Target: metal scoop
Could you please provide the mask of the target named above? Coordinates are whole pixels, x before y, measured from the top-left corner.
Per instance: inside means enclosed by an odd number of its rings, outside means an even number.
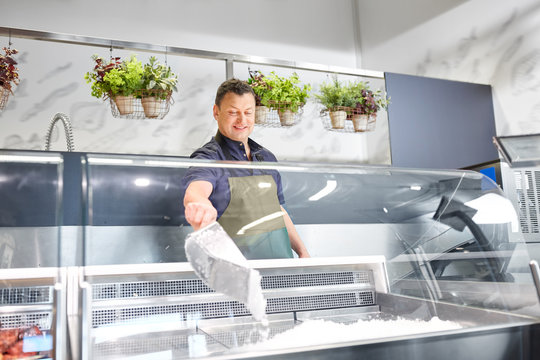
[[[187,258],[197,275],[210,287],[217,292],[222,293],[246,305],[256,320],[266,322],[266,301],[262,294],[260,273],[250,267],[247,260],[240,251],[234,242],[217,222],[211,224],[188,235],[185,241],[185,251]]]

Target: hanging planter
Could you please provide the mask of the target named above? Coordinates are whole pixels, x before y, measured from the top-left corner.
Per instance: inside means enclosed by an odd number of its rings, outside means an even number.
[[[102,58],[94,55],[95,66],[92,72],[86,72],[85,77],[87,83],[91,83],[92,96],[97,98],[110,99],[112,115],[128,116],[134,113],[134,92],[139,89],[142,78],[143,68],[141,62],[137,60],[136,56],[132,55],[129,60],[121,61],[120,57],[111,58],[108,63]]]
[[[112,115],[117,118],[134,119],[163,119],[169,111],[172,103],[172,91],[148,90],[138,90],[131,98],[131,109],[122,110],[121,106],[129,103],[129,99],[124,103],[122,103],[112,98],[110,100]]]
[[[130,59],[122,61],[117,57],[111,59],[108,63],[98,56],[92,56],[96,64],[93,71],[86,73],[85,77],[88,83],[92,82],[92,95],[98,98],[109,99],[113,116],[118,118],[135,119],[162,119],[168,112],[170,108],[172,91],[176,91],[177,76],[173,74],[170,68],[160,64],[155,57],[151,57],[148,63],[143,66],[133,54]]]
[[[13,93],[12,89],[13,85],[18,85],[19,79],[18,68],[16,67],[17,63],[12,56],[19,52],[15,49],[3,47],[5,55],[0,55],[0,110],[3,110],[7,105],[9,95]]]
[[[376,125],[377,113],[367,114],[360,113],[357,108],[347,107],[338,107],[340,111],[330,111],[324,108],[321,112],[321,117],[324,129],[331,131],[355,133],[375,131]],[[339,120],[332,119],[332,116],[336,116],[339,113]]]
[[[308,97],[308,93],[311,89],[310,85],[299,86],[299,77],[295,72],[288,78],[278,76],[272,71],[268,77],[257,71],[249,71],[251,77],[246,81],[252,88],[255,94],[256,105],[255,120],[256,125],[268,127],[290,127],[299,123],[301,119],[305,102]]]
[[[360,81],[352,82],[345,85],[338,81],[335,75],[330,83],[324,83],[320,86],[319,93],[315,95],[318,100],[324,107],[321,113],[321,118],[325,129],[333,131],[344,132],[367,132],[375,130],[376,119],[378,110],[387,107],[389,99],[384,96],[381,90],[373,92],[369,87],[369,83]]]
[[[168,113],[171,101],[171,95],[173,91],[177,91],[177,76],[172,72],[170,67],[160,64],[155,57],[151,57],[148,63],[144,65],[142,81],[142,90],[136,92],[137,98],[140,98],[145,116],[153,119],[157,118],[161,119]]]

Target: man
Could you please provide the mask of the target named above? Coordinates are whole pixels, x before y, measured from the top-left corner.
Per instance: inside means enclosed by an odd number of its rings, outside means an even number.
[[[288,214],[282,205],[284,201],[280,174],[276,170],[209,167],[195,167],[189,169],[182,182],[186,189],[184,198],[185,218],[196,231],[219,218],[219,222],[236,243],[246,258],[251,259],[292,257],[291,247],[300,257],[309,257],[309,253],[297,232]],[[255,95],[248,83],[235,79],[230,79],[221,84],[217,91],[213,113],[218,125],[218,132],[214,138],[192,154],[190,158],[220,160],[249,161],[277,161],[272,153],[249,138],[254,126],[255,102]]]

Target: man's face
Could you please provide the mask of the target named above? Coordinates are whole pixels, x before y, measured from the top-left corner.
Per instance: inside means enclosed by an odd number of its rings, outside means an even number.
[[[255,100],[252,94],[248,93],[241,95],[229,92],[223,98],[219,107],[214,104],[213,111],[214,117],[217,121],[219,130],[223,135],[233,140],[246,143],[249,136],[253,130],[255,113]]]

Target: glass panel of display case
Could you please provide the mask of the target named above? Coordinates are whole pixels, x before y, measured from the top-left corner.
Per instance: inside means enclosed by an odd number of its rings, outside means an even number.
[[[0,247],[1,251],[0,268],[14,268],[57,267],[59,263],[58,251],[59,247],[59,228],[61,219],[60,212],[62,205],[62,157],[57,153],[51,153],[16,151],[0,151],[0,192],[2,201],[0,203]]]
[[[0,357],[25,358],[31,356],[42,358],[61,357],[64,351],[61,345],[63,340],[62,331],[65,319],[59,304],[64,302],[62,287],[63,272],[60,268],[60,234],[62,199],[62,181],[63,157],[58,153],[48,153],[28,151],[0,151],[0,340]]]
[[[171,157],[105,155],[87,155],[88,222],[85,232],[85,279],[88,291],[85,320],[86,349],[92,358],[138,356],[182,358],[209,356],[244,357],[248,354],[294,356],[310,351],[322,357],[341,352],[365,350],[367,344],[378,356],[388,349],[387,343],[404,339],[402,354],[411,353],[413,346],[454,346],[470,350],[479,344],[488,349],[478,358],[485,359],[496,357],[518,339],[538,330],[540,311],[537,294],[529,268],[529,256],[525,244],[508,234],[518,232],[517,216],[512,205],[492,180],[477,172],[403,169],[388,167],[305,163],[221,162]],[[210,281],[202,281],[187,261],[183,243],[193,230],[184,217],[183,198],[188,176],[198,171],[241,178],[253,174],[258,188],[271,188],[273,181],[282,183],[283,208],[290,217],[310,254],[311,259],[299,259],[293,251],[291,258],[264,258],[245,249],[239,235],[258,224],[272,222],[273,216],[257,217],[230,234],[248,260],[239,264],[258,271],[268,320],[267,327],[250,316],[249,306],[231,295],[213,291]],[[243,271],[213,273],[236,289],[254,289],[242,277]],[[217,264],[232,260],[227,253],[215,252],[204,265],[210,270],[225,269]],[[238,220],[247,214],[230,209],[229,215]],[[487,346],[502,339],[506,347]]]

